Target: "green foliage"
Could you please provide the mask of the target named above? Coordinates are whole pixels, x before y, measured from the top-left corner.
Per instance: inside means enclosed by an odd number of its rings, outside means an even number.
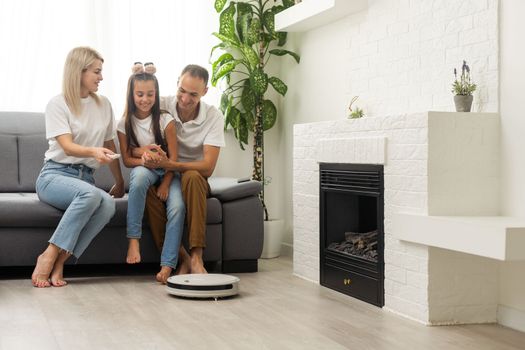
[[[274,0],[249,0],[245,1],[215,0],[215,10],[220,13],[220,23],[218,33],[213,33],[221,42],[211,50],[210,58],[212,62],[212,72],[211,85],[222,87],[221,111],[225,114],[226,127],[232,127],[242,149],[249,142],[243,129],[247,128],[258,136],[255,128],[260,127],[264,130],[271,128],[277,120],[277,111],[274,103],[264,97],[269,85],[282,96],[286,94],[288,87],[281,79],[275,76],[270,76],[266,68],[271,57],[289,55],[299,64],[300,56],[291,51],[279,48],[286,44],[286,32],[275,32],[275,14],[293,5],[294,0],[283,0],[278,3]],[[217,58],[212,57],[216,48],[225,52]],[[261,120],[261,126],[256,123],[259,116]],[[257,115],[258,109],[262,115]]]
[[[463,62],[461,75],[459,80],[458,80],[456,67],[454,70],[455,81],[452,85],[452,92],[456,95],[463,95],[470,96],[477,89],[477,85],[471,82],[470,69],[465,60]]]
[[[353,119],[362,118],[364,115],[364,110],[358,107],[354,107],[356,108],[350,113],[350,118]]]
[[[288,88],[284,81],[268,72],[266,68],[271,58],[289,55],[299,64],[300,58],[296,53],[282,48],[286,43],[287,33],[275,31],[275,14],[293,5],[294,0],[247,0],[243,1],[215,0],[215,8],[219,15],[220,23],[218,33],[213,33],[221,42],[212,48],[210,55],[212,66],[211,85],[220,87],[222,91],[220,109],[225,117],[225,129],[231,126],[242,150],[248,144],[250,131],[253,135],[253,179],[265,183],[264,172],[264,146],[263,133],[274,126],[277,120],[277,109],[274,103],[265,96],[270,85],[281,97],[286,95]],[[223,52],[218,58],[213,57],[217,48]],[[266,218],[268,217],[264,202],[264,191],[261,195]]]

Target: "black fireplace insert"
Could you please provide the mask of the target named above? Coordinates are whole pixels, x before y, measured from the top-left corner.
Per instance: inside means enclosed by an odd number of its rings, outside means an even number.
[[[320,280],[322,285],[380,307],[384,305],[384,195],[383,166],[366,164],[344,164],[320,163]]]

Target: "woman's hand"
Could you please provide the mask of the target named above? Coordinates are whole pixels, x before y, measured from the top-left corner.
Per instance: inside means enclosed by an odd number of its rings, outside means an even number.
[[[101,164],[109,164],[113,159],[107,155],[109,155],[116,154],[113,151],[107,148],[103,147],[94,147],[93,150],[93,158],[95,158],[95,160]]]
[[[124,196],[125,192],[125,187],[124,182],[114,184],[108,193],[113,196],[115,198],[121,198]]]

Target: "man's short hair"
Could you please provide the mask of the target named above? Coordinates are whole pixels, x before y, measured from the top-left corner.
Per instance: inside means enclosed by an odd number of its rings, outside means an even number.
[[[185,67],[182,71],[180,76],[182,77],[185,74],[189,72],[190,76],[199,78],[203,80],[205,84],[205,86],[207,86],[209,77],[209,74],[207,70],[203,67],[198,65],[192,64],[190,64]]]

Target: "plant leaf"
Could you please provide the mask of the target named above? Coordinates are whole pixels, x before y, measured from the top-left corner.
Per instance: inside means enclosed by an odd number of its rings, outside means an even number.
[[[238,140],[243,144],[248,144],[248,137],[249,133],[247,121],[245,118],[245,115],[241,114],[239,114],[238,119]]]
[[[234,57],[229,53],[225,53],[218,58],[212,64],[212,76],[215,76],[218,67],[230,61],[234,61]]]
[[[246,112],[242,114],[242,116],[246,121],[247,127],[249,131],[252,131],[254,127],[254,118],[252,113],[250,112]]]
[[[294,5],[295,3],[295,1],[293,0],[283,0],[282,2],[284,6],[284,8],[288,8]]]
[[[277,92],[283,96],[285,96],[285,95],[287,91],[287,86],[283,81],[276,77],[270,77],[268,81],[273,87]]]
[[[282,49],[273,49],[269,51],[271,55],[272,54],[278,56],[291,55],[296,61],[298,64],[300,61],[300,56],[297,54],[291,51]]]
[[[278,40],[277,46],[284,46],[286,44],[287,38],[287,32],[276,32],[275,34]]]
[[[221,112],[225,115],[227,110],[229,106],[229,96],[225,93],[224,92],[221,96],[220,104],[219,108]]]
[[[251,21],[253,17],[253,12],[252,7],[249,3],[239,2],[237,4],[237,13],[236,26],[237,32],[241,42],[244,42],[244,39],[247,34]]]
[[[266,91],[268,86],[268,77],[266,73],[260,68],[256,68],[250,75],[250,84],[255,94],[262,96]]]
[[[241,98],[241,103],[245,111],[246,112],[250,112],[254,110],[256,102],[256,98],[250,84],[250,81],[247,79],[244,84],[242,93]]]
[[[233,60],[235,61],[230,61],[218,67],[215,73],[212,77],[212,81],[211,82],[213,86],[216,86],[217,82],[223,77],[229,75],[237,65],[240,62],[237,60]]]
[[[250,24],[248,31],[248,33],[245,39],[245,44],[250,46],[257,42],[259,37],[259,31],[261,27],[261,23],[259,19],[257,18],[253,18]]]
[[[243,45],[242,47],[242,51],[244,55],[249,63],[250,67],[252,70],[256,68],[259,64],[259,58],[257,54],[253,49],[251,46]]]
[[[227,0],[216,0],[214,6],[217,13],[221,12],[225,5],[227,1]]]
[[[228,37],[219,33],[214,32],[212,34],[222,41],[223,48],[227,48],[229,46],[238,47],[241,45],[240,44],[237,37],[233,38]]]
[[[234,17],[236,10],[235,6],[235,2],[231,2],[229,6],[225,10],[221,12],[220,17],[220,23],[219,34],[220,34],[232,39],[236,39]]]
[[[263,13],[262,22],[267,31],[271,34],[275,33],[274,13],[271,8],[270,8]]]
[[[277,117],[277,110],[275,106],[272,101],[268,100],[263,100],[262,108],[263,120],[263,130],[266,131],[273,127],[276,121]]]

